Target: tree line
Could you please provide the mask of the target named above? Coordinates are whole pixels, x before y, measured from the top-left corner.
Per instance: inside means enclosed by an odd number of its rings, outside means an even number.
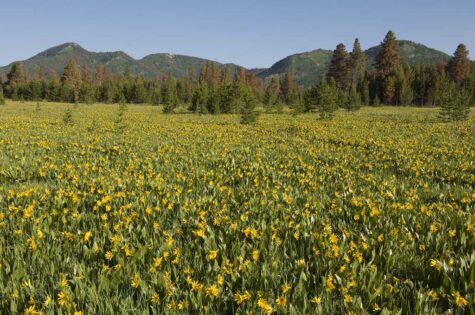
[[[296,84],[292,68],[284,76],[273,76],[266,80],[259,79],[253,73],[242,68],[232,69],[208,61],[196,76],[190,68],[186,76],[178,78],[167,74],[155,79],[148,79],[140,75],[132,75],[127,65],[122,74],[110,74],[104,65],[99,66],[93,71],[89,71],[86,65],[79,66],[73,59],[68,62],[61,76],[51,70],[47,80],[44,69],[38,68],[37,73],[29,79],[19,62],[14,63],[4,83],[0,82],[0,103],[4,97],[17,100],[64,102],[92,104],[96,102],[111,103],[149,103],[163,106],[163,112],[171,113],[184,106],[188,110],[202,114],[237,113],[261,103],[265,110],[279,112],[286,106],[292,108],[295,113],[317,110],[323,118],[331,118],[336,109],[358,110],[362,105],[378,106],[382,104],[391,105],[442,106],[457,106],[466,108],[475,101],[475,66],[470,60],[465,45],[460,44],[448,63],[407,65],[401,61],[398,42],[394,33],[390,30],[384,39],[372,70],[368,70],[366,57],[357,38],[354,43],[352,51],[348,52],[344,44],[339,43],[334,51],[326,73],[315,86],[306,89]]]
[[[376,58],[373,70],[367,71],[365,55],[362,50],[358,38],[354,43],[352,52],[348,53],[344,44],[339,43],[334,51],[326,74],[315,87],[304,91],[305,108],[307,111],[316,109],[320,111],[323,117],[331,117],[332,113],[339,107],[357,111],[362,104],[377,106],[382,104],[391,105],[442,106],[441,116],[446,120],[461,120],[466,119],[470,105],[475,102],[475,65],[469,60],[469,53],[464,44],[459,44],[454,54],[448,62],[429,65],[421,64],[410,66],[403,63],[400,56],[399,45],[393,32],[389,31],[381,45],[381,49]],[[458,114],[450,114],[455,110]]]

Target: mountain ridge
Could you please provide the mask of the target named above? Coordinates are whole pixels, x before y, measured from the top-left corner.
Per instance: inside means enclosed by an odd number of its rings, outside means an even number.
[[[301,85],[306,86],[310,86],[318,81],[318,78],[326,73],[333,51],[324,49],[317,49],[311,51],[290,55],[272,65],[271,67],[264,71],[261,71],[256,74],[259,78],[265,79],[273,75],[283,75],[289,68],[293,69],[296,82]],[[407,64],[412,65],[419,63],[434,64],[440,62],[446,62],[451,58],[448,54],[426,46],[422,44],[407,40],[398,40],[400,51],[402,61]],[[364,51],[366,58],[366,66],[367,70],[372,70],[377,55],[381,48],[381,44],[369,48]]]
[[[104,65],[111,74],[122,73],[128,64],[131,74],[152,78],[170,73],[177,78],[186,75],[191,67],[196,77],[202,67],[208,62],[213,62],[224,68],[235,70],[241,66],[231,63],[225,64],[208,59],[178,54],[164,53],[155,53],[149,54],[140,59],[135,59],[123,51],[101,52],[93,52],[85,49],[76,42],[68,42],[47,49],[21,62],[27,74],[32,77],[41,66],[48,77],[52,71],[61,74],[68,60],[75,59],[78,65],[85,65],[89,71],[94,71],[99,65]],[[258,77],[265,80],[274,75],[280,76],[286,73],[289,69],[293,70],[295,79],[298,84],[304,86],[309,86],[316,83],[321,76],[325,74],[332,55],[332,50],[319,48],[311,51],[292,54],[278,61],[268,68],[248,69]],[[421,63],[431,64],[448,61],[450,56],[443,52],[409,40],[399,40],[401,60],[410,65]],[[381,45],[376,45],[365,50],[367,69],[371,69]],[[5,77],[13,63],[0,68],[0,75]]]

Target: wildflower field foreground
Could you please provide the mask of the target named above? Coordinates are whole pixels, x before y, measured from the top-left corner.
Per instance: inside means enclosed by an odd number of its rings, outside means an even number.
[[[319,121],[316,115],[261,115],[256,125],[240,126],[238,116],[163,115],[160,108],[149,106],[132,106],[119,110],[117,105],[78,105],[22,103],[10,103],[0,107],[0,314],[61,314],[340,314],[473,314],[475,310],[475,151],[474,115],[463,124],[438,123],[436,109],[394,108],[364,108],[355,114],[339,111],[333,121]]]

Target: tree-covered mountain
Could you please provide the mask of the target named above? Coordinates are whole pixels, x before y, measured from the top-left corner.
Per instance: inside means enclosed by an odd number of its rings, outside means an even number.
[[[260,70],[257,74],[257,76],[264,79],[268,78],[274,75],[284,75],[291,68],[293,72],[295,81],[300,85],[311,85],[316,83],[321,76],[325,74],[332,55],[332,51],[322,49],[318,49],[310,52],[306,52],[289,56],[279,61],[269,68],[270,69]]]
[[[283,76],[289,69],[293,70],[295,79],[298,85],[310,86],[316,83],[320,77],[327,72],[328,67],[332,54],[331,50],[318,49],[313,51],[293,55],[280,60],[268,69],[261,69],[255,72],[259,78],[266,79],[273,75]],[[402,62],[410,65],[414,65],[418,63],[427,64],[434,64],[442,61],[446,63],[451,57],[445,53],[411,41],[401,40],[398,41],[400,52]],[[376,56],[382,47],[379,45],[374,47],[370,48],[365,51],[366,59],[366,69],[372,69]]]
[[[190,67],[197,76],[202,67],[211,60],[187,56],[161,53],[149,55],[139,60],[133,58],[122,51],[114,52],[91,52],[83,48],[76,43],[67,43],[50,48],[28,59],[21,62],[24,70],[29,76],[33,76],[38,70],[41,67],[48,78],[53,70],[61,75],[67,63],[70,59],[74,59],[79,66],[86,65],[89,71],[94,71],[99,65],[104,65],[110,74],[114,74],[123,73],[127,65],[132,74],[141,75],[148,78],[153,78],[170,73],[177,78],[186,75]],[[12,64],[0,68],[0,74],[4,77],[11,67]],[[216,62],[222,66],[236,69],[238,65],[228,64],[224,65]]]
[[[446,62],[450,59],[449,55],[445,53],[411,41],[403,40],[398,40],[400,56],[402,62],[412,66],[419,63],[424,64],[435,64],[441,62]],[[371,69],[374,62],[377,55],[381,49],[381,45],[379,45],[365,50],[367,67]]]
[[[122,71],[127,63],[130,67],[132,72],[139,73],[146,75],[150,75],[151,71],[142,66],[141,64],[125,53],[120,51],[116,52],[89,52],[76,43],[67,43],[50,48],[26,60],[21,62],[24,70],[28,75],[33,76],[41,66],[48,77],[53,70],[59,74],[63,72],[65,66],[70,59],[74,59],[78,65],[87,65],[88,70],[93,70],[100,65],[105,65],[107,69],[110,73],[116,73]],[[0,68],[0,72],[7,73],[11,67],[11,64],[7,66]]]
[[[165,53],[150,54],[139,61],[140,64],[148,69],[153,69],[154,73],[152,74],[155,76],[162,74],[170,74],[178,78],[187,75],[190,68],[195,76],[199,74],[203,66],[211,60],[209,60],[195,57],[180,55]],[[232,64],[222,64],[215,62],[223,67],[228,67],[234,70],[240,66]]]
[[[98,66],[104,65],[109,72],[113,74],[122,73],[128,64],[131,74],[139,74],[149,78],[153,78],[170,73],[177,78],[186,75],[191,68],[195,75],[199,74],[200,70],[209,60],[195,57],[162,53],[149,55],[139,60],[133,58],[122,51],[114,52],[91,52],[74,43],[67,43],[48,49],[22,62],[23,68],[28,75],[33,76],[41,66],[48,77],[52,69],[61,75],[69,59],[74,59],[78,65],[86,65],[89,71],[94,71]],[[322,75],[326,73],[332,54],[331,50],[318,49],[312,51],[291,55],[277,62],[269,68],[250,69],[256,76],[263,79],[268,79],[274,75],[282,76],[290,69],[292,69],[296,83],[307,87],[315,84]],[[402,62],[411,65],[419,63],[430,64],[446,61],[451,57],[445,53],[411,41],[399,40],[399,45]],[[382,46],[378,45],[365,51],[367,69],[372,69],[375,58]],[[11,68],[11,64],[0,69],[0,74],[3,78]],[[215,62],[223,67],[228,67],[234,70],[240,66],[232,64],[222,64]]]

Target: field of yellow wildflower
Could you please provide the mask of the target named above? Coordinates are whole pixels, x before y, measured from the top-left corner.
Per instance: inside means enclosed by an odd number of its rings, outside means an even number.
[[[436,109],[393,108],[365,108],[356,113],[339,112],[333,121],[319,121],[316,115],[261,115],[256,125],[241,126],[238,116],[163,115],[160,108],[149,106],[130,106],[122,112],[114,105],[73,105],[69,119],[64,120],[66,104],[9,103],[0,107],[0,314],[9,314],[309,314],[469,314],[475,312],[475,117],[462,124],[438,123]]]

